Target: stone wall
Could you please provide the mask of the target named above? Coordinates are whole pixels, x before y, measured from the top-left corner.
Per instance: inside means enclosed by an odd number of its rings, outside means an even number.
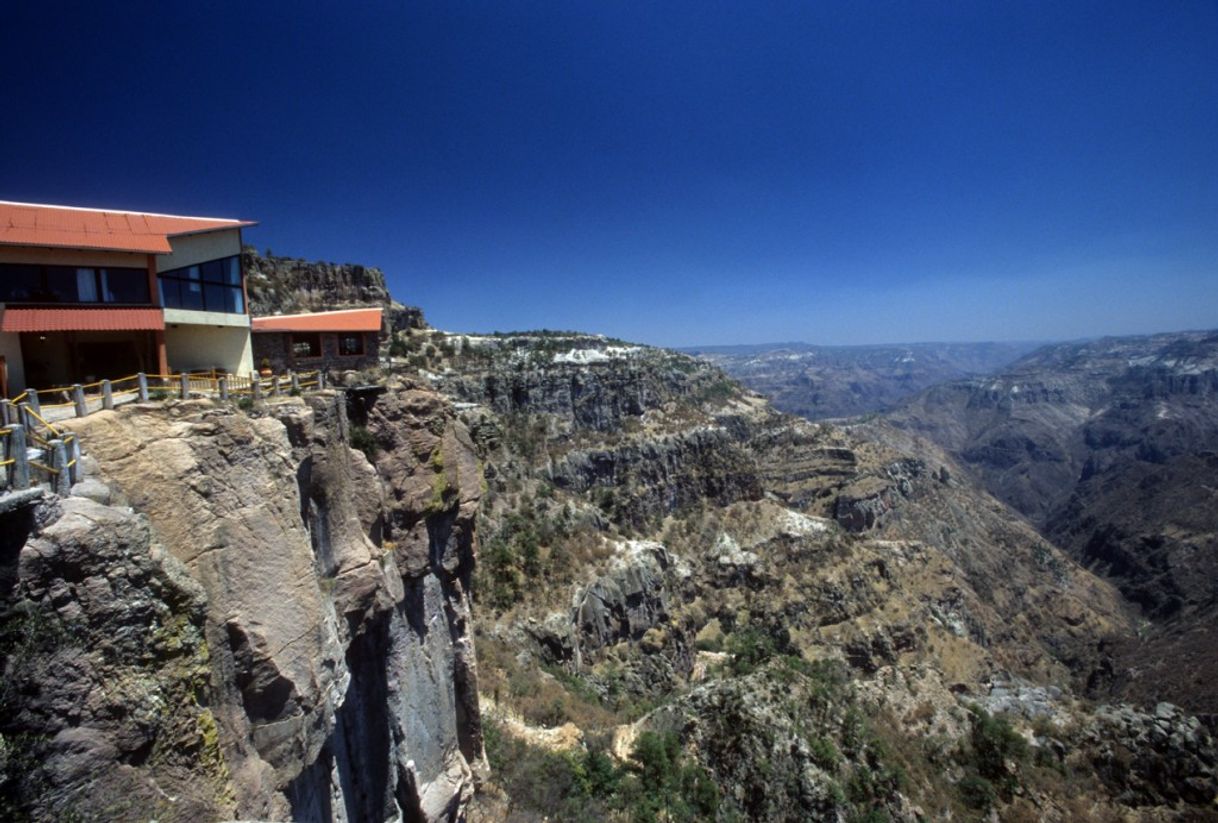
[[[292,333],[259,332],[251,335],[252,340],[255,366],[262,369],[265,361],[276,374],[291,370],[298,371],[308,371],[322,369],[332,372],[369,368],[377,365],[380,336],[378,332],[363,332],[364,354],[356,356],[341,356],[338,349],[338,334],[330,332],[319,333],[322,350],[321,357],[297,358],[292,355]]]

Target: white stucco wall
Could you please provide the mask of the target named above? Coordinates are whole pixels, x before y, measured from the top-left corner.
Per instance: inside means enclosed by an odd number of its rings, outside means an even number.
[[[249,315],[245,314],[200,311],[196,310],[165,308],[163,310],[165,322],[169,324],[187,324],[236,327],[249,329],[251,324]]]
[[[156,256],[157,271],[160,272],[240,254],[241,250],[240,234],[237,228],[171,238],[170,243],[174,250],[172,254]]]
[[[5,358],[8,375],[8,384],[10,396],[14,396],[26,388],[19,333],[8,333],[0,332],[0,355]]]
[[[247,375],[254,371],[249,329],[245,328],[190,325],[167,326],[165,333],[166,353],[169,366],[174,371],[188,371],[220,368],[232,373]]]

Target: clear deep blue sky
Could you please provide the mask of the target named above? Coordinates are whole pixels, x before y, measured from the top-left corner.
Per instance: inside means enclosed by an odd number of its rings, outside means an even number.
[[[13,0],[0,6],[0,198],[258,219],[246,240],[276,253],[380,265],[400,301],[422,306],[433,324],[454,330],[573,328],[666,345],[803,340],[816,343],[1058,338],[1218,326],[1218,4],[1211,2],[644,2],[60,3]]]

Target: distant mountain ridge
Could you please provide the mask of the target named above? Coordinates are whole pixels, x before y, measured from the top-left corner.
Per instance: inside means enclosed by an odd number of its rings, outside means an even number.
[[[778,409],[814,420],[855,416],[887,410],[932,385],[969,376],[988,374],[1015,361],[1041,344],[1029,342],[936,343],[848,346],[823,346],[797,342],[778,344],[706,346],[682,350],[714,363],[745,386],[768,397]]]
[[[1172,683],[1170,698],[1204,711],[1218,712],[1218,696],[1211,687],[1218,665],[1212,634],[1218,627],[1218,330],[1112,338],[1047,346],[1030,353],[997,375],[953,381],[926,390],[886,416],[883,424],[930,440],[947,450],[996,496],[1028,517],[1046,536],[1086,566],[1111,578],[1156,626],[1142,646],[1128,650],[1131,670],[1141,672],[1142,691],[1164,694],[1163,682]]]

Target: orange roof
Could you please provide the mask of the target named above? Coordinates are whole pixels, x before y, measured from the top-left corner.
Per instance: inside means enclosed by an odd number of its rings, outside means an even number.
[[[253,318],[252,322],[252,332],[295,332],[299,331],[372,332],[381,330],[382,308],[366,308]]]
[[[107,331],[146,330],[161,330],[165,329],[162,310],[158,308],[25,308],[7,307],[0,314],[0,331],[9,332]]]
[[[93,209],[0,201],[0,244],[165,254],[172,252],[169,237],[255,225],[248,221],[212,218],[177,216],[114,210]]]

